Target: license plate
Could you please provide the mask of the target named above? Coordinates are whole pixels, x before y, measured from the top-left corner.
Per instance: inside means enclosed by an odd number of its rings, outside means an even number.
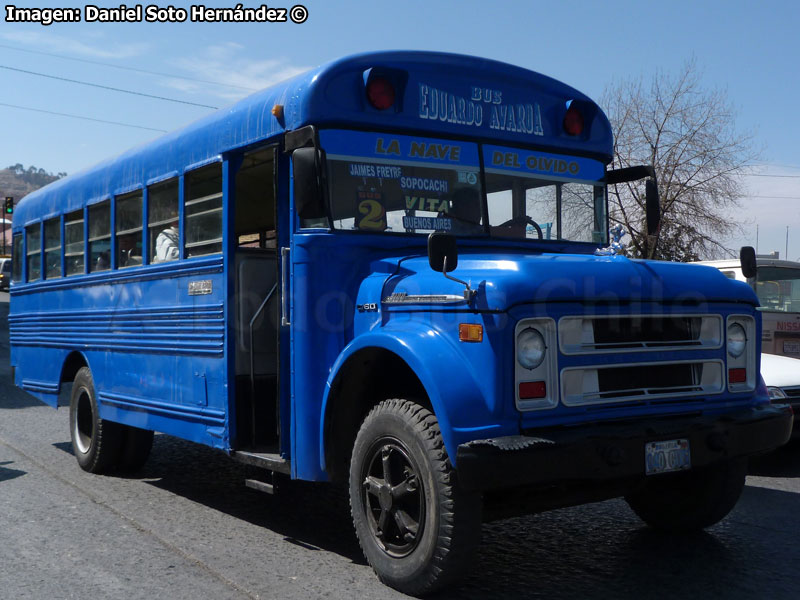
[[[685,439],[674,440],[645,443],[645,452],[646,475],[658,474],[676,471],[686,470],[691,468],[691,458],[689,441]]]
[[[783,350],[785,354],[796,355],[800,355],[800,342],[794,341],[784,341],[783,346]]]

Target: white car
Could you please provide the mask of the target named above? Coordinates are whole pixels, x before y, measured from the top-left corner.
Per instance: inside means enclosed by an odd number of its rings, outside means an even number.
[[[768,389],[770,400],[775,403],[790,404],[797,415],[800,410],[800,360],[793,358],[770,354],[761,354],[761,374]],[[796,416],[793,438],[800,435],[800,425]]]

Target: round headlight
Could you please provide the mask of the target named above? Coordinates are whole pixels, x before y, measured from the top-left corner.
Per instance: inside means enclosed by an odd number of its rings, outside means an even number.
[[[738,323],[733,323],[728,327],[727,334],[727,350],[729,355],[734,358],[740,357],[743,353],[745,349],[747,340],[744,328]]]
[[[532,328],[527,328],[520,333],[517,340],[517,359],[520,365],[527,369],[533,370],[540,365],[545,358],[546,347],[544,339],[540,332]]]

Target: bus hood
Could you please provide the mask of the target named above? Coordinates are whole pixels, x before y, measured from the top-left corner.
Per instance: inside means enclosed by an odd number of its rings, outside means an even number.
[[[695,304],[707,302],[738,302],[755,306],[759,303],[754,293],[747,284],[729,279],[713,267],[656,261],[633,260],[620,256],[607,256],[548,254],[527,255],[511,254],[473,254],[463,253],[459,256],[457,269],[449,274],[468,283],[476,291],[475,306],[483,310],[505,310],[517,304],[551,302],[597,302],[607,304],[635,302],[677,302]],[[413,296],[440,295],[463,296],[464,286],[430,269],[427,257],[416,256],[395,259],[396,270],[382,286],[382,300],[388,299],[393,294]]]

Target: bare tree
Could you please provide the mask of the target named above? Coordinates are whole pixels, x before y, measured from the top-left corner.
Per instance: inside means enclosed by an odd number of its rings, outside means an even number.
[[[684,261],[716,257],[728,253],[723,241],[738,229],[734,215],[744,191],[742,177],[756,156],[750,136],[735,131],[735,113],[724,91],[704,89],[694,60],[689,60],[675,77],[658,71],[647,88],[641,78],[613,84],[605,90],[601,103],[610,119],[615,138],[613,168],[651,163],[655,168],[659,184],[662,224],[655,240],[646,236],[644,186],[639,183],[619,184],[609,189],[611,222],[621,224],[630,232],[629,253],[639,257]]]

